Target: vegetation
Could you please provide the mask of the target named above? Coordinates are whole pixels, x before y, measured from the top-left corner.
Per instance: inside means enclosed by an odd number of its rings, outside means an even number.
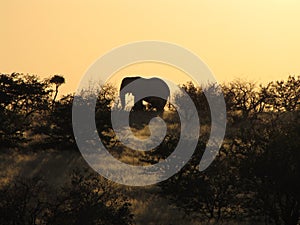
[[[226,135],[218,156],[206,171],[199,172],[198,165],[208,140],[210,128],[210,111],[203,90],[192,83],[188,83],[181,86],[189,95],[197,107],[201,122],[201,133],[196,150],[192,158],[181,171],[169,179],[153,187],[154,195],[163,198],[179,211],[183,211],[186,218],[192,218],[195,224],[223,224],[233,222],[233,224],[255,224],[296,225],[300,223],[300,77],[291,76],[285,81],[271,82],[265,85],[257,85],[253,83],[237,81],[222,85],[227,109],[227,128]],[[26,179],[20,174],[0,185],[0,224],[6,225],[47,224],[135,224],[137,215],[133,215],[132,203],[125,193],[126,187],[109,182],[91,170],[74,170],[66,181],[59,185],[53,185],[43,178],[36,175]],[[0,146],[1,154],[14,152],[25,153],[33,152],[39,154],[46,151],[67,152],[78,153],[72,128],[72,103],[75,95],[69,94],[58,99],[59,87],[66,81],[62,76],[56,75],[46,80],[40,80],[37,76],[14,73],[12,74],[0,74]],[[163,142],[154,151],[139,153],[127,148],[116,139],[110,122],[110,111],[117,93],[116,88],[110,85],[100,86],[96,109],[96,122],[100,139],[115,157],[129,164],[152,164],[167,157],[175,148],[180,137],[180,121],[172,104],[162,117],[168,124],[167,134]],[[134,122],[132,129],[138,135],[148,135],[143,126],[156,114],[152,110],[145,112],[131,112],[144,116]],[[174,101],[178,106],[185,99],[180,95],[176,95]],[[81,101],[87,101],[94,95],[87,91]],[[213,84],[205,90],[210,93],[214,93],[215,88]],[[170,224],[170,221],[161,221],[161,224]]]

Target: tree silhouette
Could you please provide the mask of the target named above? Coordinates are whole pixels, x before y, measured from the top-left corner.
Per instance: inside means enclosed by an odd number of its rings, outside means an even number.
[[[55,84],[55,94],[53,98],[53,103],[55,102],[58,94],[58,90],[61,85],[65,83],[65,78],[62,76],[58,75],[54,75],[50,80],[49,82],[52,84]]]
[[[9,146],[13,146],[24,141],[24,133],[32,128],[35,124],[32,120],[35,115],[49,109],[49,99],[51,90],[48,89],[48,85],[45,81],[40,81],[37,76],[31,75],[27,75],[16,73],[10,74],[0,74],[0,139],[2,147]]]
[[[299,162],[300,130],[299,103],[299,78],[290,77],[285,81],[272,82],[264,86],[257,86],[253,83],[247,83],[239,81],[235,81],[227,85],[223,85],[224,95],[227,107],[227,118],[228,122],[226,135],[218,156],[206,171],[200,173],[197,168],[205,143],[198,145],[195,156],[184,169],[170,179],[162,183],[163,194],[168,196],[176,206],[182,209],[191,216],[206,218],[210,221],[232,220],[237,221],[265,222],[265,224],[288,225],[294,225],[299,224],[300,217],[299,196],[300,185]],[[190,83],[183,87],[190,96],[195,103],[203,98],[202,93]]]

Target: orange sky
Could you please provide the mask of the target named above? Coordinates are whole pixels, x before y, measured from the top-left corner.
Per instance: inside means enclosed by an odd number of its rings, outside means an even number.
[[[99,57],[111,49],[129,42],[145,40],[158,40],[170,42],[183,46],[197,54],[211,69],[220,82],[229,81],[239,78],[261,82],[278,79],[283,79],[290,75],[300,75],[300,0],[255,0],[251,1],[235,0],[218,1],[214,0],[190,0],[186,1],[172,0],[155,0],[151,1],[139,0],[43,0],[10,0],[0,2],[0,26],[1,32],[0,53],[0,72],[5,73],[17,72],[32,73],[45,78],[55,74],[63,74],[67,82],[62,89],[63,93],[74,92],[81,77],[91,64]],[[138,67],[123,71],[127,73],[149,74],[149,66]],[[156,74],[163,75],[167,70],[157,68]],[[180,82],[186,80],[178,74],[176,78]]]

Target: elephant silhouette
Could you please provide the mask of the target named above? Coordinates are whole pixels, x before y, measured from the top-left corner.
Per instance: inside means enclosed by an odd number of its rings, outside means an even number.
[[[120,97],[122,108],[124,109],[126,105],[125,99],[125,95],[130,93],[134,96],[134,100],[135,104],[134,103],[133,111],[138,111],[145,110],[143,103],[143,101],[147,102],[150,105],[151,109],[154,109],[159,112],[163,112],[165,106],[167,102],[167,100],[170,95],[170,90],[168,86],[162,79],[158,78],[148,78],[150,79],[139,77],[125,77],[122,81],[120,88]],[[162,98],[154,96],[159,93]],[[125,87],[134,81],[133,84],[126,88]],[[139,102],[135,100],[140,99]],[[147,96],[143,98],[142,96]]]

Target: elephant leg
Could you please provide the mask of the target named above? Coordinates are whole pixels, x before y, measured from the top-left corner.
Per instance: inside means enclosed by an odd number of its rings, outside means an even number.
[[[165,104],[166,106],[166,100],[158,97],[153,97],[147,100],[150,102],[150,103],[152,107],[156,109],[156,111],[161,112],[165,111],[164,110]]]
[[[121,93],[120,95],[121,107],[123,109],[125,109],[126,105],[125,98],[125,93]]]
[[[140,111],[144,110],[144,108],[143,101],[141,100],[137,102],[136,102],[133,107],[133,109],[132,107],[133,111]]]

